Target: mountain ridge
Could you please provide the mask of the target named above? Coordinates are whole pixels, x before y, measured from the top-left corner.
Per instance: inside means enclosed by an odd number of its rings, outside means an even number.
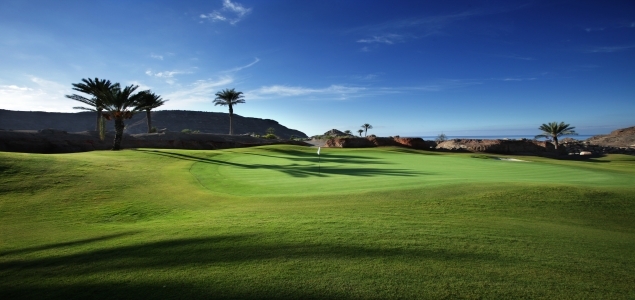
[[[0,129],[11,130],[29,130],[54,129],[70,132],[78,132],[95,130],[95,112],[76,112],[72,113],[25,111],[16,111],[0,109]],[[229,113],[179,110],[161,110],[151,112],[153,127],[170,131],[180,131],[184,129],[197,130],[203,133],[225,134],[229,132]],[[306,134],[298,130],[289,128],[272,119],[264,119],[242,116],[233,114],[233,129],[235,134],[252,134],[265,135],[268,128],[273,128],[276,135],[281,138],[299,137],[306,138]],[[136,113],[131,119],[125,121],[126,126],[125,133],[132,134],[147,133],[146,112]],[[114,122],[106,122],[107,131],[114,131]]]

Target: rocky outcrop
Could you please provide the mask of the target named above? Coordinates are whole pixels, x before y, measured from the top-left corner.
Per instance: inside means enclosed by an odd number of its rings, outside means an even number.
[[[598,135],[590,138],[585,141],[589,143],[588,144],[601,146],[606,147],[614,147],[618,148],[623,147],[635,147],[635,126],[632,127],[630,127],[616,130],[607,135]]]
[[[12,131],[0,130],[0,151],[36,153],[68,153],[111,149],[113,145],[114,133],[110,132],[106,134],[104,141],[100,140],[97,132],[93,131],[70,133],[60,130],[46,129],[37,131]],[[210,134],[203,133],[197,134],[188,134],[177,132],[166,132],[164,133],[124,134],[122,148],[151,148],[174,149],[187,149],[208,150],[276,144],[285,144],[308,145],[302,142],[283,140],[276,140],[262,139],[249,136]]]
[[[38,130],[48,128],[52,128],[69,132],[80,132],[95,130],[95,113],[91,112],[65,113],[33,112],[0,110],[0,129],[9,130]],[[168,131],[179,132],[185,129],[207,133],[224,134],[229,133],[229,115],[225,113],[189,111],[154,111],[152,115],[153,126],[160,129],[167,128]],[[283,138],[297,137],[306,138],[306,134],[300,131],[287,128],[274,120],[245,117],[234,115],[233,120],[233,129],[235,134],[252,134],[265,135],[268,128],[273,128],[276,136]],[[147,133],[147,122],[145,113],[138,113],[131,119],[126,121],[125,134]],[[114,122],[107,122],[107,130],[114,131]]]
[[[436,143],[432,141],[425,141],[420,138],[403,138],[397,137],[393,138],[389,137],[380,137],[371,136],[364,138],[349,137],[345,138],[332,138],[326,141],[326,147],[349,148],[362,148],[384,146],[399,146],[417,149],[424,149],[428,150],[432,147],[436,146]]]
[[[580,155],[585,152],[590,153],[590,155],[618,154],[624,154],[635,155],[635,145],[628,147],[621,147],[605,146],[592,144],[588,141],[572,141],[564,143],[560,145],[563,149],[563,151],[569,155]]]
[[[424,140],[420,138],[408,138],[396,137],[395,136],[394,141],[403,146],[416,149],[432,149],[436,148],[437,144],[437,142],[433,141]]]
[[[442,142],[437,145],[435,149],[442,150],[474,152],[481,152],[503,154],[543,154],[546,152],[553,152],[556,148],[550,143],[526,139],[518,140],[494,140],[472,139],[454,139]]]
[[[335,137],[342,136],[349,136],[349,135],[339,130],[335,129],[332,129],[324,133],[324,136],[331,136]]]

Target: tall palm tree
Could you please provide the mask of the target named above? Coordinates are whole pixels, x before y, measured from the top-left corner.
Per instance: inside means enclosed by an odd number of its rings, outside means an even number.
[[[356,131],[358,132],[360,137],[361,137],[361,134],[365,131],[363,129],[360,129]]]
[[[574,131],[575,127],[571,127],[570,124],[566,124],[563,122],[559,123],[555,122],[550,123],[542,124],[538,129],[544,132],[542,133],[544,134],[536,135],[535,138],[552,138],[554,143],[555,149],[558,149],[558,137],[565,135],[576,135],[578,134]]]
[[[213,103],[216,105],[227,106],[229,107],[229,115],[230,121],[229,134],[232,135],[233,133],[232,123],[233,115],[233,106],[240,103],[245,103],[245,100],[243,98],[242,92],[238,92],[233,89],[225,89],[216,93],[216,97]]]
[[[124,127],[125,127],[124,120],[129,119],[136,113],[145,110],[145,107],[141,105],[140,100],[144,94],[140,93],[134,93],[138,86],[134,85],[130,85],[122,89],[118,86],[102,92],[97,97],[103,100],[103,115],[108,120],[114,119],[115,123],[115,138],[112,150],[120,150]]]
[[[140,96],[139,104],[146,112],[146,117],[147,121],[148,133],[150,133],[152,128],[151,114],[151,110],[160,106],[169,100],[163,100],[160,96],[153,93],[149,90],[139,92]]]
[[[86,104],[89,107],[72,107],[76,109],[96,112],[96,130],[99,131],[102,120],[102,113],[103,107],[102,100],[99,96],[102,92],[118,86],[120,85],[117,83],[112,84],[109,80],[96,78],[94,80],[90,78],[86,79],[84,78],[81,83],[73,83],[73,90],[92,96],[90,99],[80,95],[75,94],[71,95],[66,95],[66,97]]]
[[[371,125],[367,123],[363,124],[361,127],[363,128],[365,132],[365,136],[367,136],[367,131],[368,129],[372,129],[373,128],[372,125]]]

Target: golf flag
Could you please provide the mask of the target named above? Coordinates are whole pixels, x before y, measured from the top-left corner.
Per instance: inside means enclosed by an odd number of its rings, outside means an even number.
[[[321,147],[318,147],[317,154],[320,155],[320,153]]]

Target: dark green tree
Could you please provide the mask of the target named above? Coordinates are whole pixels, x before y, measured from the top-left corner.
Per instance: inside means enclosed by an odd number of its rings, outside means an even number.
[[[168,101],[161,98],[160,96],[153,93],[149,90],[139,92],[140,96],[139,105],[145,109],[146,113],[147,125],[148,129],[148,133],[151,133],[152,131],[151,110],[158,107],[162,105]]]
[[[125,127],[124,120],[132,118],[133,115],[146,109],[146,107],[142,105],[140,101],[143,95],[142,93],[134,93],[139,86],[131,85],[122,89],[118,86],[104,91],[97,96],[103,100],[103,115],[108,120],[114,120],[115,124],[115,137],[112,150],[120,150],[123,133]]]
[[[228,106],[229,108],[229,120],[230,118],[229,134],[232,135],[233,133],[232,123],[233,115],[233,106],[241,103],[245,103],[245,100],[243,98],[243,93],[235,91],[235,89],[225,89],[216,93],[216,97],[213,102],[215,105]]]
[[[73,83],[73,90],[92,96],[90,98],[80,95],[74,94],[65,96],[68,98],[81,102],[88,107],[72,107],[76,109],[96,112],[96,131],[100,131],[100,136],[104,136],[105,130],[102,113],[103,109],[103,100],[98,96],[109,89],[118,87],[119,83],[112,83],[108,80],[96,78],[94,80],[90,78],[86,79],[84,78],[81,83]]]
[[[373,128],[372,125],[371,125],[367,123],[366,123],[361,126],[364,130],[365,134],[366,137],[367,135],[367,131],[368,129],[372,129]]]
[[[447,140],[447,136],[443,133],[442,133],[440,134],[439,134],[435,140],[438,144],[439,143],[443,142]]]
[[[550,123],[542,124],[538,129],[544,132],[542,133],[544,134],[536,135],[535,138],[552,138],[555,148],[558,149],[558,137],[565,135],[576,135],[578,134],[574,131],[575,127],[571,127],[570,124],[566,124],[563,122],[558,123],[556,122],[552,122]]]
[[[361,134],[365,131],[363,129],[360,129],[356,131],[358,132],[360,137],[363,135]]]

